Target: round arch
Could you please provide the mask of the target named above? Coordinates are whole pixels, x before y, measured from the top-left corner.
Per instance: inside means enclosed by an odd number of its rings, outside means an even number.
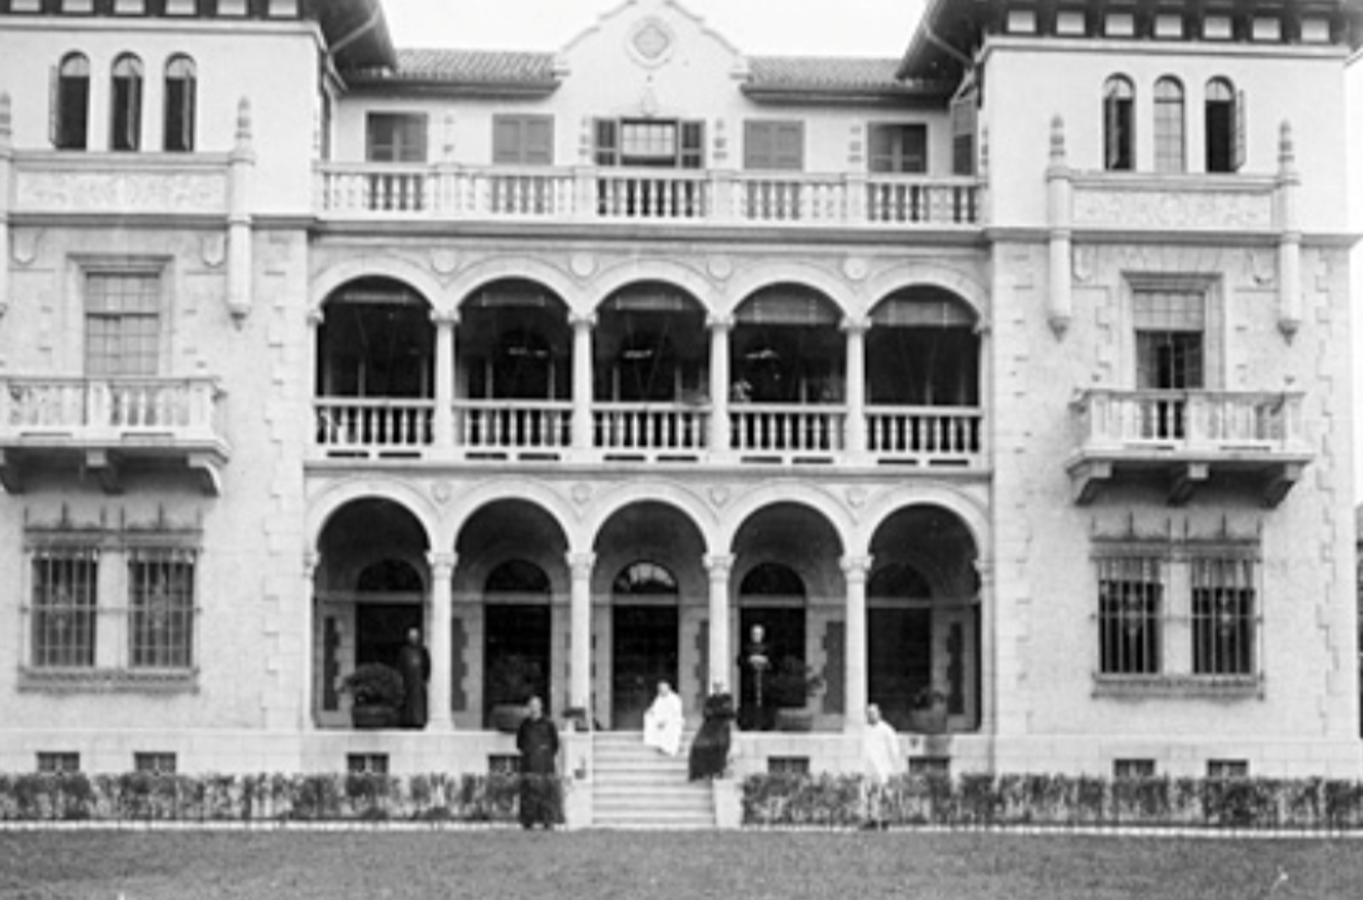
[[[669,284],[686,292],[709,314],[715,314],[717,304],[715,300],[719,295],[714,284],[690,268],[671,261],[659,259],[648,259],[615,266],[592,279],[588,286],[592,295],[592,311],[619,290],[637,283],[659,282]]]
[[[918,286],[932,286],[951,293],[968,306],[980,321],[986,321],[988,309],[988,289],[973,274],[948,266],[931,263],[911,263],[897,266],[875,276],[864,287],[864,296],[868,298],[866,313],[869,314],[876,304],[898,291]]]
[[[737,274],[727,285],[725,314],[733,314],[748,298],[761,289],[782,284],[796,284],[814,289],[822,293],[844,316],[855,317],[864,313],[863,302],[864,292],[857,286],[813,265],[798,263],[770,264],[764,263],[761,267],[755,266]]]
[[[313,552],[320,552],[320,541],[330,520],[340,510],[356,500],[377,499],[389,501],[403,508],[413,516],[424,532],[428,547],[434,550],[448,545],[438,542],[441,531],[439,526],[440,516],[428,498],[409,484],[396,479],[382,478],[367,478],[340,481],[330,485],[315,497],[309,499],[306,517],[307,548]]]
[[[699,534],[707,552],[714,553],[720,545],[716,541],[718,526],[711,511],[703,500],[679,485],[663,482],[640,482],[623,486],[599,498],[583,523],[583,545],[574,548],[589,552],[605,526],[621,511],[633,505],[649,502],[672,508],[689,521]]]
[[[735,539],[745,524],[755,515],[770,506],[787,503],[808,508],[825,520],[841,542],[843,555],[853,552],[854,545],[849,539],[854,533],[853,523],[838,501],[821,490],[802,485],[778,484],[759,488],[739,498],[728,508],[724,524],[717,535],[716,552],[732,552]]]
[[[479,512],[494,504],[512,501],[521,502],[542,510],[558,528],[566,546],[571,550],[576,549],[574,524],[580,525],[579,518],[568,499],[542,483],[523,479],[499,478],[480,483],[467,493],[461,495],[457,508],[441,521],[437,547],[454,549],[462,531]]]
[[[353,259],[348,259],[327,267],[310,279],[309,309],[319,310],[334,292],[348,283],[365,278],[389,278],[403,283],[420,293],[434,311],[442,311],[448,308],[445,290],[428,270],[401,257],[391,256],[361,256]]]
[[[891,491],[872,500],[865,509],[854,532],[855,546],[848,551],[855,555],[867,554],[878,530],[895,514],[908,508],[920,506],[937,506],[955,515],[967,530],[975,546],[978,559],[987,559],[992,552],[991,530],[984,503],[978,498],[948,485],[916,485],[912,487]]]
[[[578,283],[558,268],[534,257],[508,256],[497,256],[474,264],[460,274],[445,290],[452,310],[458,310],[480,289],[498,281],[510,280],[536,282],[557,295],[564,303],[570,314],[584,312],[584,292]]]

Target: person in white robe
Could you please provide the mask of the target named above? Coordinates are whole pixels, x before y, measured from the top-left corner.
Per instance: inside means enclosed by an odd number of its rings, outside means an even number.
[[[900,745],[898,736],[891,725],[882,718],[877,704],[870,704],[867,708],[867,723],[862,740],[865,804],[865,828],[882,829],[887,827],[885,801],[889,782],[900,770]]]
[[[675,693],[668,682],[662,680],[658,685],[656,697],[645,714],[643,742],[670,756],[676,756],[680,751],[684,722],[683,710],[680,696]]]

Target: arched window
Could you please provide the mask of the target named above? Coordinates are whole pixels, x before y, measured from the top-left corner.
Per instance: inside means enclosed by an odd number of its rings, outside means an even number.
[[[140,149],[141,111],[143,68],[142,61],[132,54],[123,54],[115,60],[112,70],[111,118],[110,149],[117,151],[134,151]]]
[[[1112,171],[1129,171],[1134,169],[1135,156],[1134,113],[1135,90],[1131,81],[1123,76],[1112,76],[1104,85],[1104,169]]]
[[[1205,94],[1205,119],[1206,171],[1214,173],[1225,173],[1237,171],[1243,162],[1243,112],[1232,83],[1225,78],[1214,78],[1207,83]]]
[[[83,150],[87,148],[87,129],[89,105],[90,65],[88,58],[81,53],[71,53],[64,57],[55,71],[52,88],[51,141],[56,149]]]
[[[1185,108],[1183,87],[1177,79],[1166,77],[1156,81],[1154,94],[1155,108],[1155,164],[1157,173],[1181,173],[1186,171],[1184,112]]]
[[[662,596],[677,595],[678,585],[674,575],[666,568],[656,563],[647,561],[638,561],[624,568],[617,576],[612,587],[615,597]]]
[[[194,148],[196,85],[196,67],[192,59],[183,55],[175,55],[168,60],[165,71],[163,130],[164,138],[164,149],[168,152],[191,152]]]

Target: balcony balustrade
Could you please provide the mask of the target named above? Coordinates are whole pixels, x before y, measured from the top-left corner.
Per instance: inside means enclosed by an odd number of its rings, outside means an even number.
[[[1079,427],[1079,449],[1068,466],[1081,504],[1091,502],[1102,484],[1122,475],[1163,474],[1169,478],[1169,500],[1176,505],[1187,502],[1196,486],[1215,475],[1249,478],[1260,484],[1266,506],[1278,504],[1313,456],[1304,431],[1301,393],[1192,390],[1179,391],[1090,389],[1081,393],[1073,404]]]
[[[888,464],[977,468],[985,464],[983,411],[974,408],[881,406],[867,409],[864,447],[851,426],[853,417],[847,406],[737,403],[727,410],[728,447],[714,446],[714,412],[710,404],[595,402],[590,407],[590,427],[583,436],[586,446],[574,446],[572,401],[454,400],[448,437],[442,439],[437,407],[433,400],[375,399],[327,397],[314,400],[316,449],[323,458],[387,458],[550,461],[638,461],[683,463],[884,465]]]
[[[867,227],[972,227],[980,225],[981,189],[975,179],[855,174],[770,174],[732,171],[605,168],[484,167],[355,163],[326,163],[316,167],[316,207],[323,219],[385,219],[595,221],[646,220],[661,223],[711,223],[729,225],[753,225]]]
[[[0,379],[0,471],[7,489],[16,493],[22,491],[22,473],[28,463],[57,461],[76,455],[85,467],[97,470],[107,490],[119,491],[118,467],[125,461],[183,460],[206,478],[206,489],[216,493],[218,467],[227,460],[227,444],[217,421],[219,390],[212,378],[42,378],[16,377]]]

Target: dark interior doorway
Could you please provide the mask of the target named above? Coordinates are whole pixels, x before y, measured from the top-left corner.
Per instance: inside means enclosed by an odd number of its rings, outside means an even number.
[[[637,730],[642,728],[643,715],[655,695],[658,681],[665,680],[677,687],[679,641],[678,637],[679,615],[676,605],[617,605],[613,607],[612,688],[612,728],[619,730]]]

